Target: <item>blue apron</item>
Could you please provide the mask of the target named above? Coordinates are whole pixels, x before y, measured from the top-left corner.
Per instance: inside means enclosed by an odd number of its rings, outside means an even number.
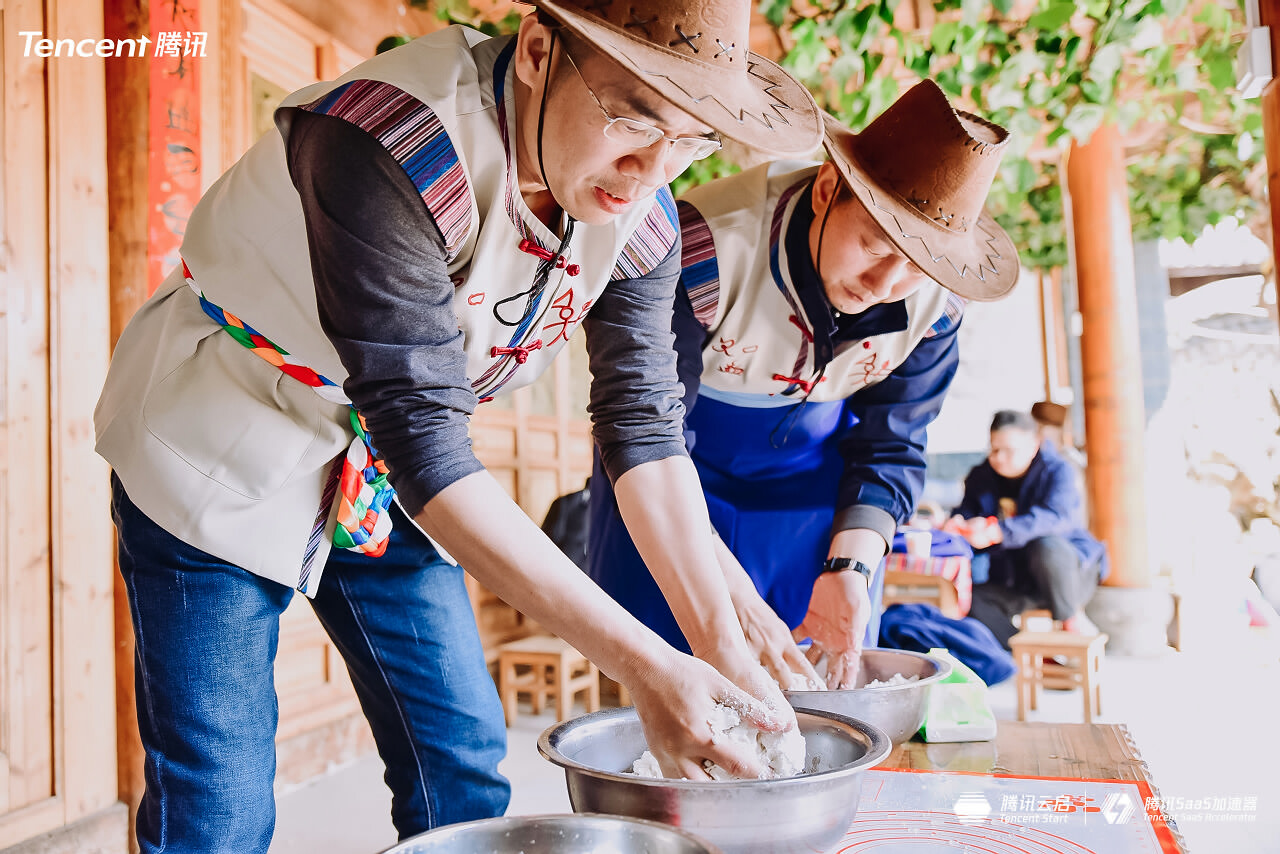
[[[829,551],[838,487],[844,468],[837,441],[857,421],[846,401],[808,402],[762,408],[739,406],[716,399],[701,393],[687,420],[692,457],[704,490],[712,524],[751,577],[762,597],[791,629],[799,626],[808,610],[813,584]],[[618,512],[615,498],[597,457],[591,493],[588,575],[631,613],[677,648],[688,651],[688,646],[660,592],[633,545]],[[884,572],[876,572],[871,592],[872,616],[863,643],[870,648],[877,641]]]

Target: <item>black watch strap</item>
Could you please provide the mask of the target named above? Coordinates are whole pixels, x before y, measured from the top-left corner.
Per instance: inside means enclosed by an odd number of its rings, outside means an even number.
[[[822,573],[836,572],[848,570],[856,571],[862,574],[870,585],[873,571],[870,567],[861,561],[846,557],[832,557],[827,559],[822,568]]]

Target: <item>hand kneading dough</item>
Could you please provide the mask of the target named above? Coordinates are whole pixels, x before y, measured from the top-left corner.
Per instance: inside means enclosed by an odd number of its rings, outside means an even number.
[[[783,732],[765,732],[744,721],[738,711],[718,703],[708,723],[712,729],[713,741],[717,743],[727,742],[744,745],[752,749],[755,759],[765,770],[760,779],[796,776],[803,770],[805,758],[805,741],[797,727]],[[663,778],[656,757],[647,749],[634,763],[631,772],[639,776],[651,778]],[[706,762],[706,770],[716,780],[737,780],[718,765]]]

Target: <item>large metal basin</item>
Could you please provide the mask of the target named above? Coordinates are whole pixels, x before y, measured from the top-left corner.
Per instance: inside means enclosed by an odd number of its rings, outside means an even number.
[[[600,711],[548,728],[539,738],[539,750],[547,758],[565,769],[569,798],[575,812],[606,813],[658,821],[688,830],[731,854],[813,854],[830,850],[840,841],[856,815],[864,772],[885,759],[892,748],[888,738],[872,725],[830,712],[797,709],[797,718],[806,742],[806,773],[795,777],[769,780],[704,781],[646,779],[626,773],[647,746],[634,707]]]
[[[784,691],[794,708],[822,709],[871,723],[888,735],[894,746],[909,740],[924,722],[930,688],[951,673],[950,664],[918,652],[881,649],[867,649],[862,652],[857,686],[876,680],[886,681],[897,673],[906,677],[919,676],[917,681],[901,685],[826,691]]]
[[[718,849],[686,832],[659,823],[602,815],[545,815],[496,818],[451,825],[413,837],[387,850],[384,854],[723,854]]]

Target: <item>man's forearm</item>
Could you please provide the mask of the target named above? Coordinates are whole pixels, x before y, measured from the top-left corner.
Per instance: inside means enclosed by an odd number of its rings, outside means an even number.
[[[833,536],[828,557],[848,557],[862,562],[874,570],[887,551],[887,545],[883,536],[876,531],[864,528],[850,528],[838,532]]]
[[[732,605],[726,581],[715,554],[712,531],[696,471],[688,457],[676,456],[637,465],[620,476],[614,486],[619,510],[637,548],[664,595],[694,654],[714,662],[719,651],[735,651],[746,657],[746,644]]]
[[[495,594],[578,649],[614,680],[657,659],[668,646],[654,633],[642,625],[584,575],[519,508],[486,470],[455,481],[429,501],[415,520],[474,577]]]

